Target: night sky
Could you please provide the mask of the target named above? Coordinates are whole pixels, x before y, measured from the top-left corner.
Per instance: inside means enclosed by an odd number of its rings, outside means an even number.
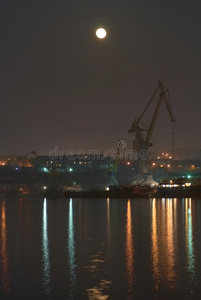
[[[61,149],[87,150],[96,149],[102,151],[111,147],[115,148],[119,139],[126,141],[129,148],[132,143],[132,136],[127,133],[134,119],[139,116],[157,87],[159,78],[170,91],[173,113],[177,122],[175,128],[175,148],[188,147],[201,148],[200,132],[201,120],[201,1],[174,0],[122,0],[93,1],[79,0],[6,0],[2,0],[0,9],[1,71],[1,96],[0,127],[1,141],[0,154],[25,154],[33,150],[41,154],[46,154],[57,145]],[[153,135],[154,150],[171,148],[171,126],[167,110],[162,105]],[[95,30],[99,27],[104,27],[107,31],[107,39],[99,40],[95,35]],[[150,118],[153,114],[155,103],[143,120],[148,126]]]

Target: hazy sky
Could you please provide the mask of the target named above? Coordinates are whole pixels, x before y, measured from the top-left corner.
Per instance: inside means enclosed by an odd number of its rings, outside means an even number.
[[[139,116],[156,88],[159,78],[170,91],[173,113],[176,120],[175,139],[176,147],[185,147],[189,146],[201,148],[200,130],[201,122],[201,1],[174,0],[138,0],[109,0],[105,1],[69,0],[9,0],[1,2],[0,12],[1,68],[1,94],[0,127],[1,141],[0,154],[23,154],[35,150],[42,154],[47,153],[57,145],[60,149],[98,149],[102,151],[111,147],[115,148],[118,140],[125,140],[130,148],[133,136],[127,133],[134,119]],[[163,104],[152,138],[154,145],[153,150],[171,148],[171,126],[167,112]],[[103,40],[96,39],[95,30],[99,27],[104,27],[107,31],[107,38]],[[153,105],[148,114],[152,116],[155,107]],[[142,119],[149,125],[149,117]]]

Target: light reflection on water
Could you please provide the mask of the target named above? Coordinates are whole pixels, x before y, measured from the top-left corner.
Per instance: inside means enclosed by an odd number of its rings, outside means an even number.
[[[0,251],[2,268],[1,279],[1,281],[5,294],[8,294],[10,289],[9,286],[9,280],[10,282],[9,275],[9,265],[7,247],[7,231],[6,218],[5,203],[5,199],[2,203],[1,208],[1,236]]]
[[[152,252],[153,270],[153,274],[155,281],[155,290],[158,291],[160,280],[159,262],[159,258],[158,241],[158,233],[157,224],[156,203],[156,199],[154,198],[152,202]]]
[[[152,203],[152,235],[151,233],[152,241],[152,249],[151,253],[152,259],[153,273],[154,285],[155,291],[159,291],[162,284],[163,285],[168,286],[169,290],[173,293],[176,285],[176,279],[177,275],[176,272],[175,249],[175,237],[176,235],[174,223],[173,210],[176,204],[173,199],[169,198],[164,198],[161,200],[153,198]]]
[[[199,239],[200,227],[201,200],[168,198],[154,199],[58,199],[54,200],[46,199],[19,201],[15,199],[11,201],[0,200],[0,299],[42,300],[51,299],[87,300],[146,299],[199,299],[201,276],[201,244]],[[22,289],[26,283],[28,296],[24,299]]]
[[[196,279],[195,274],[195,257],[194,253],[193,236],[192,219],[192,215],[191,198],[186,198],[185,201],[185,225],[186,239],[186,243],[187,261],[187,267],[191,281],[195,280]]]
[[[48,233],[48,224],[47,205],[47,200],[48,199],[44,198],[43,202],[42,229],[42,260],[43,272],[43,276],[42,278],[45,289],[45,293],[49,295],[51,290],[50,285],[50,257]]]
[[[178,203],[179,199],[165,198],[161,200],[153,198],[152,203],[152,254],[153,276],[155,284],[155,290],[158,291],[162,282],[164,282],[172,294],[175,292],[176,286],[179,280],[178,268],[178,262],[179,258],[177,255],[183,250],[181,244],[178,250],[178,245],[180,237],[178,231]],[[192,215],[191,198],[182,199],[182,209],[184,210],[185,230],[184,242],[186,247],[186,253],[187,257],[186,261],[187,269],[189,275],[186,275],[190,283],[194,285],[196,284],[196,268],[195,263],[196,259],[195,255],[193,239],[193,225]],[[161,202],[161,207],[158,206]],[[176,253],[176,247],[178,252]]]
[[[109,290],[111,282],[110,278],[108,274],[108,264],[110,255],[112,255],[111,250],[111,224],[110,217],[111,219],[110,210],[110,201],[112,201],[108,198],[101,201],[106,201],[106,205],[105,214],[104,220],[100,220],[96,219],[97,224],[103,224],[100,228],[105,226],[105,242],[101,236],[98,236],[92,239],[88,237],[89,241],[89,245],[91,249],[95,248],[98,251],[89,253],[89,264],[83,268],[88,271],[86,274],[87,278],[87,282],[89,282],[88,286],[86,289],[87,299],[92,300],[107,300],[109,297]],[[103,223],[105,219],[105,224]],[[96,224],[93,225],[96,226]]]
[[[88,269],[88,277],[92,277],[91,278],[94,283],[94,285],[86,289],[87,295],[89,300],[104,300],[108,299],[109,295],[107,293],[107,288],[108,290],[110,283],[111,285],[111,281],[109,281],[104,278],[107,271],[104,269],[106,260],[102,258],[104,257],[103,252],[99,252],[93,255],[90,255],[90,262],[89,266],[86,266],[85,269]]]
[[[109,252],[110,250],[111,244],[110,246],[111,239],[110,226],[111,228],[110,219],[110,200],[108,197],[106,201],[107,201],[107,240],[108,248]]]
[[[89,300],[107,300],[109,296],[110,295],[103,295],[103,293],[102,293],[105,289],[108,284],[110,284],[110,282],[108,282],[105,280],[101,280],[98,285],[99,286],[95,286],[92,288],[87,289],[87,293],[88,297]]]
[[[167,234],[167,238],[166,243],[167,255],[166,253],[167,261],[167,279],[171,288],[174,288],[175,286],[175,280],[174,280],[176,276],[175,265],[175,254],[174,239],[175,233],[173,230],[173,202],[171,198],[166,200],[166,214]]]
[[[74,236],[74,232],[73,213],[73,204],[72,197],[69,201],[69,207],[68,226],[68,258],[69,272],[70,286],[68,294],[68,299],[73,299],[73,293],[75,289],[76,283],[76,275],[75,268],[76,270],[75,257],[75,253]]]
[[[131,206],[130,199],[128,199],[127,204],[127,214],[126,233],[126,263],[128,282],[128,293],[130,297],[132,296],[132,292],[134,279],[134,257],[133,238],[132,227],[132,223]]]

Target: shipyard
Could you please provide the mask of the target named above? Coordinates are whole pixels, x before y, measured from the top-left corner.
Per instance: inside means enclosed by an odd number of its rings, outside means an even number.
[[[201,150],[200,130],[201,126],[201,84],[201,41],[200,37],[201,21],[201,1],[144,1],[107,1],[19,0],[15,1],[2,1],[0,13],[1,33],[1,60],[0,159],[0,300],[199,300],[201,293]]]
[[[182,160],[175,157],[174,140],[174,131],[173,126],[171,129],[172,141],[170,153],[166,152],[158,153],[160,152],[150,153],[150,149],[153,145],[151,140],[154,129],[162,102],[164,102],[170,118],[171,123],[175,123],[172,112],[168,89],[159,81],[158,87],[149,101],[139,118],[136,118],[127,133],[134,133],[133,149],[127,149],[127,143],[123,140],[118,140],[115,148],[106,149],[103,154],[96,150],[91,150],[87,152],[80,150],[76,152],[72,150],[59,150],[57,146],[49,152],[49,155],[43,156],[39,155],[36,151],[32,151],[23,156],[8,156],[0,157],[0,167],[1,171],[0,182],[0,193],[6,194],[15,193],[19,195],[28,194],[37,194],[42,196],[55,197],[94,197],[102,198],[115,197],[119,198],[132,197],[172,197],[190,197],[191,195],[195,197],[201,197],[201,161],[199,158]],[[160,91],[149,127],[144,126],[143,118],[146,112],[158,91]]]
[[[39,193],[43,194],[47,189],[55,193],[57,189],[61,192],[65,190],[78,191],[88,191],[92,190],[101,191],[105,191],[110,185],[114,187],[112,169],[114,162],[114,158],[108,157],[103,160],[95,159],[91,160],[84,157],[80,159],[70,160],[65,157],[53,161],[47,156],[40,156],[41,161],[34,157],[28,160],[26,156],[18,157],[12,157],[3,157],[1,161],[0,194],[18,193],[19,195],[24,193],[29,194],[34,193]],[[170,185],[166,187],[171,187],[172,178],[175,181],[186,181],[183,184],[193,181],[200,185],[201,171],[201,159],[175,160],[166,157],[161,152],[161,159],[157,158],[153,159],[149,162],[149,174],[155,181],[161,185]],[[135,161],[123,159],[118,164],[118,168],[116,172],[116,176],[119,183],[116,186],[121,185],[122,186],[131,184],[135,174]],[[167,198],[172,195],[167,194]],[[56,181],[57,185],[55,186]]]

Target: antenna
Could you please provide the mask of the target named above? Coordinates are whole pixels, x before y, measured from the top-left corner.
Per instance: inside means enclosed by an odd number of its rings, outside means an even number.
[[[175,154],[175,133],[174,126],[174,122],[171,122],[172,128],[172,133],[171,131],[172,135],[172,156],[174,160],[175,156],[174,158]]]

